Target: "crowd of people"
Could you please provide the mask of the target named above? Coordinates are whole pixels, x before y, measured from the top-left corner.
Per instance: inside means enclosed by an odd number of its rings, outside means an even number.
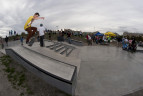
[[[105,36],[97,36],[94,34],[87,34],[86,38],[87,40],[88,45],[92,45],[93,43],[100,44],[108,44],[106,43],[110,44],[111,39],[117,42],[117,46],[120,46],[122,43],[122,47],[124,50],[135,51],[136,51],[137,47],[137,42],[135,38],[135,37],[130,38],[130,39],[126,37],[122,37],[118,36],[114,37],[108,36],[103,35]]]
[[[130,39],[126,38],[128,37],[123,37],[122,40],[122,47],[124,50],[135,51],[136,51],[137,47],[137,43],[135,38],[133,37]]]
[[[86,37],[88,45],[92,45],[94,43],[99,44],[103,44],[108,43],[109,44],[111,40],[111,36],[104,36],[106,35],[102,36],[97,36],[94,34],[87,34]]]
[[[38,41],[40,42],[40,46],[42,47],[44,46],[43,39],[44,41],[44,37],[46,34],[44,33],[47,33],[47,37],[49,37],[46,39],[52,40],[52,36],[55,35],[57,36],[57,40],[59,41],[63,41],[67,40],[69,44],[72,44],[71,39],[72,36],[79,36],[79,38],[82,37],[86,39],[87,40],[87,44],[89,45],[93,45],[93,43],[98,44],[103,44],[107,43],[110,44],[110,41],[113,40],[115,41],[116,39],[117,45],[118,46],[120,46],[122,43],[122,48],[125,50],[136,50],[137,46],[137,43],[135,38],[134,37],[130,38],[117,36],[118,37],[104,36],[106,35],[100,36],[96,36],[96,35],[92,33],[92,34],[83,35],[83,33],[79,33],[78,35],[74,35],[76,34],[73,32],[61,30],[60,32],[59,30],[57,31],[45,30],[45,29],[41,23],[40,26],[38,29],[39,34],[38,36],[39,40]],[[8,42],[9,38],[6,36],[3,41],[5,41],[6,45],[7,46],[8,46]],[[21,45],[23,45],[23,43],[24,37],[22,36],[20,37]],[[1,43],[3,43],[2,41]]]

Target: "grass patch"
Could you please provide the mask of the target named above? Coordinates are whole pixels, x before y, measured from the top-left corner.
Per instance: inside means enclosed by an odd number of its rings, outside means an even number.
[[[7,55],[5,55],[0,58],[1,64],[5,66],[5,68],[3,69],[6,73],[8,79],[11,83],[13,88],[17,90],[21,89],[19,88],[23,88],[26,90],[20,94],[20,96],[24,96],[24,94],[33,95],[34,94],[31,89],[27,86],[26,81],[26,77],[24,73],[24,72],[23,68],[22,71],[15,70],[17,69],[13,67],[12,68],[11,62],[12,64],[12,59]]]
[[[27,94],[33,95],[33,91],[32,93],[31,89],[27,88],[26,90]]]
[[[20,96],[24,96],[24,93],[20,93]]]

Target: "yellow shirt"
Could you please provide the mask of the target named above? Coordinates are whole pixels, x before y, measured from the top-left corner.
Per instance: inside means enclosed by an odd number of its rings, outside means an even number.
[[[30,16],[25,24],[24,28],[25,30],[30,27],[32,26],[30,24],[28,27],[28,24],[32,21],[33,17],[34,16]]]

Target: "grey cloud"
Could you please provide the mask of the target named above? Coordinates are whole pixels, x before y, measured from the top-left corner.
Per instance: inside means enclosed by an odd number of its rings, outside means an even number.
[[[1,17],[0,24],[0,32],[6,34],[1,34],[4,36],[8,34],[8,30],[15,30],[19,33],[23,32],[24,30],[23,28],[25,23],[29,16],[32,16],[35,12],[39,12],[41,16],[42,16],[46,17],[44,21],[40,20],[38,22],[38,20],[33,23],[33,26],[39,26],[40,23],[43,23],[47,28],[52,29],[56,29],[56,26],[59,26],[59,28],[72,28],[78,30],[86,31],[91,32],[89,31],[94,31],[95,26],[95,30],[99,30],[103,32],[110,31],[112,31],[122,33],[123,31],[127,31],[136,32],[134,31],[142,32],[143,28],[142,29],[143,22],[143,18],[142,20],[143,15],[142,10],[143,12],[143,1],[141,0],[87,0],[59,0],[55,1],[51,0],[41,0],[43,1],[35,0],[1,0],[0,2],[2,9],[1,11],[0,9],[0,19]]]

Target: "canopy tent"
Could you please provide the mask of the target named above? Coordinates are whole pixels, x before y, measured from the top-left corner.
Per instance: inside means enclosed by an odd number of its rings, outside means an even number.
[[[94,35],[97,36],[104,36],[104,34],[102,34],[99,32],[98,32]]]
[[[105,35],[108,36],[113,36],[113,37],[117,35],[111,32],[106,32]]]

